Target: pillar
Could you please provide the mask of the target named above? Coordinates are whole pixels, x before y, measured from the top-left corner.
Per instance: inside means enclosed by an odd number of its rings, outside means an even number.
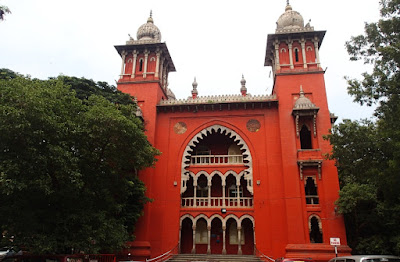
[[[227,253],[226,248],[226,226],[224,225],[222,226],[223,234],[223,245],[222,254],[225,255]]]
[[[275,44],[275,56],[276,70],[280,70],[280,66],[279,51],[279,42],[277,39],[274,44]]]
[[[211,254],[211,227],[209,224],[207,227],[208,238],[207,243],[207,254]]]
[[[135,78],[135,74],[137,61],[137,50],[135,50],[131,53],[133,54],[133,58],[132,73],[131,78]]]
[[[238,255],[242,255],[241,240],[241,226],[239,226],[237,227],[238,235]]]
[[[126,55],[126,51],[122,51],[121,54],[122,58],[121,73],[121,78],[124,74],[125,63]]]
[[[289,39],[288,42],[289,53],[290,65],[290,69],[294,69],[293,60],[292,45],[293,41]]]
[[[143,78],[146,78],[147,74],[148,57],[148,56],[150,52],[146,49],[144,52],[145,58],[144,67]]]
[[[196,253],[195,242],[196,244],[196,226],[194,223],[192,227],[193,239],[193,245],[191,253],[194,254]]]
[[[305,44],[305,40],[303,37],[300,42],[301,44],[302,50],[303,64],[304,68],[307,68],[306,55]]]
[[[161,51],[158,49],[157,48],[156,55],[156,65],[155,74],[155,78],[158,78],[159,76],[160,58],[162,51]]]
[[[315,37],[314,40],[315,53],[317,62],[317,67],[319,68],[321,67],[320,64],[319,50],[318,46],[318,42],[319,42],[317,37]]]

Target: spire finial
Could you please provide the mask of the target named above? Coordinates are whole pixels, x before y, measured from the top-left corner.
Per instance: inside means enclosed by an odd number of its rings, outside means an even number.
[[[300,97],[304,97],[304,92],[301,84],[300,86]]]
[[[150,22],[151,23],[155,23],[153,21],[152,14],[152,10],[150,10],[150,15],[147,21],[149,23]]]
[[[192,84],[193,88],[191,92],[192,94],[192,98],[195,99],[197,97],[198,93],[197,89],[198,83],[197,85],[196,77],[194,77],[194,82]]]
[[[244,76],[242,73],[241,85],[241,89],[240,89],[242,96],[246,96],[247,94],[247,89],[245,85],[246,83],[246,79],[245,81]]]

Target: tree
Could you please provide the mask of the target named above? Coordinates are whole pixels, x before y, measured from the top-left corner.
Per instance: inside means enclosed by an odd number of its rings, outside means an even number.
[[[376,105],[374,121],[353,121],[347,120],[332,129],[332,133],[329,137],[333,148],[331,157],[336,159],[338,168],[341,188],[338,203],[339,209],[345,216],[348,237],[349,243],[355,253],[385,253],[400,254],[400,149],[400,74],[399,70],[400,54],[400,0],[381,0],[381,18],[378,22],[365,25],[365,34],[350,38],[352,39],[345,44],[352,60],[362,60],[366,63],[372,65],[372,72],[363,73],[361,80],[355,79],[348,79],[348,93],[354,97],[354,101],[367,106]]]
[[[6,6],[4,6],[0,5],[0,21],[3,20],[4,20],[4,18],[5,14],[9,14],[11,13],[10,9]]]
[[[18,76],[0,79],[0,178],[0,229],[3,234],[2,245],[12,245],[26,248],[35,253],[67,253],[83,251],[87,253],[113,252],[119,249],[131,238],[135,223],[141,214],[143,206],[147,201],[144,184],[136,176],[137,171],[153,165],[158,151],[151,146],[144,135],[142,123],[135,115],[137,106],[133,103],[116,104],[99,95],[91,95],[84,99],[78,98],[76,91],[66,84],[66,79],[87,82],[83,79],[70,78],[63,76],[46,81]],[[108,92],[110,97],[118,91]]]

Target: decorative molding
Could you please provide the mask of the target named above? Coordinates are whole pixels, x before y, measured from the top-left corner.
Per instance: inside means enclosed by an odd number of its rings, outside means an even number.
[[[190,158],[194,148],[197,147],[195,143],[199,143],[202,139],[212,133],[212,131],[229,137],[234,139],[234,140],[243,152],[243,160],[245,161],[244,165],[248,168],[239,173],[242,174],[247,183],[247,190],[253,195],[253,186],[252,157],[249,148],[241,136],[234,131],[226,127],[219,125],[213,125],[202,130],[198,133],[190,140],[185,149],[184,153],[182,157],[181,170],[181,194],[185,192],[187,188],[187,182],[190,177],[189,171],[187,169],[190,164]]]
[[[186,99],[169,99],[160,101],[159,105],[179,105],[202,104],[224,103],[239,102],[259,102],[275,100],[277,99],[276,95],[259,95],[253,96],[249,94],[245,96],[239,95],[231,95],[209,96],[198,96],[194,99],[190,97]]]

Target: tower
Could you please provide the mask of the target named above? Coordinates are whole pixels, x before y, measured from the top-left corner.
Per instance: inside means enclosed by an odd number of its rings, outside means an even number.
[[[137,40],[134,40],[131,36],[125,45],[115,46],[122,59],[121,72],[117,87],[121,91],[129,94],[137,98],[138,105],[143,113],[147,130],[146,134],[150,142],[154,145],[154,137],[156,118],[156,105],[162,100],[174,97],[174,95],[168,87],[168,74],[175,71],[175,67],[171,58],[166,44],[161,42],[161,33],[158,27],[154,23],[151,12],[146,24],[141,25],[137,32]]]
[[[329,112],[324,79],[325,72],[321,66],[319,51],[326,31],[316,31],[308,22],[305,26],[303,18],[299,12],[293,10],[288,0],[285,11],[277,20],[275,34],[268,34],[265,62],[265,66],[271,66],[274,77],[273,93],[279,99],[279,124],[281,131],[281,147],[283,160],[286,164],[282,166],[282,171],[285,187],[286,214],[288,226],[287,243],[285,248],[287,257],[298,257],[307,252],[313,252],[312,258],[320,260],[328,259],[333,248],[329,244],[330,237],[337,237],[343,240],[342,252],[349,254],[350,250],[346,244],[346,238],[343,219],[336,211],[334,203],[338,196],[339,187],[336,167],[332,161],[325,159],[324,155],[331,150],[329,142],[322,138],[328,133],[335,116]],[[304,228],[304,221],[308,221],[308,227],[305,233],[309,233],[309,241],[305,243],[299,228]],[[305,203],[298,196],[303,194],[305,198]],[[300,214],[304,219],[298,219]],[[298,187],[299,183],[303,186]]]
[[[151,12],[146,23],[140,26],[137,31],[137,40],[134,40],[129,34],[129,39],[125,45],[114,46],[122,59],[120,78],[117,83],[118,90],[132,95],[137,101],[138,109],[144,121],[147,138],[152,145],[155,145],[155,137],[157,122],[157,112],[156,107],[159,101],[176,98],[168,87],[168,76],[169,72],[174,72],[175,68],[167,47],[165,43],[161,42],[161,33],[158,27],[154,23]],[[151,244],[149,240],[151,237],[150,222],[148,218],[151,214],[151,206],[146,205],[144,209],[145,217],[141,217],[137,222],[135,231],[136,241],[127,244],[131,247],[126,250],[126,254],[130,254],[139,259],[149,258],[151,255]],[[144,182],[147,187],[147,196],[151,198],[152,186],[155,170],[150,168],[139,172],[139,178]]]

